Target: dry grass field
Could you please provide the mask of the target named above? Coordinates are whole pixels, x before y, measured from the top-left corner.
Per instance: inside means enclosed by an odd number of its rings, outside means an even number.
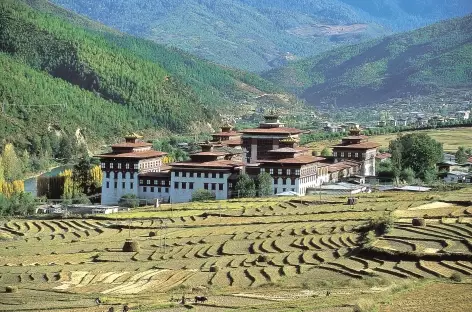
[[[462,128],[439,129],[431,130],[422,130],[417,132],[422,132],[426,133],[439,142],[443,144],[444,150],[448,152],[456,152],[459,146],[472,147],[471,139],[472,137],[472,128],[467,128]],[[383,147],[388,148],[390,141],[395,140],[398,134],[388,134],[386,135],[370,136],[369,141],[378,143]],[[337,144],[340,140],[327,140],[325,141],[314,142],[312,143],[306,145],[320,152],[323,148],[332,146]],[[405,132],[402,134],[407,134],[412,132]]]
[[[229,311],[355,311],[356,304],[364,311],[400,311],[408,305],[408,311],[472,311],[472,301],[468,299],[472,286],[472,188],[448,193],[374,193],[360,196],[357,206],[347,206],[345,197],[327,197],[322,204],[318,198],[289,199],[268,199],[165,205],[159,209],[143,208],[124,214],[111,215],[100,219],[0,219],[0,311],[107,311],[110,306],[119,307],[126,303],[135,311]],[[393,215],[396,221],[391,231],[371,241],[373,253],[360,246],[358,229],[374,219]],[[130,238],[139,244],[139,251],[122,252],[123,243]],[[412,227],[411,220],[416,217],[426,218],[426,227]],[[192,298],[203,294],[210,299],[206,304],[195,304]],[[186,306],[179,305],[176,301],[183,296],[189,299]],[[18,292],[3,292],[6,286],[18,287]],[[97,307],[94,300],[98,296],[105,304]]]

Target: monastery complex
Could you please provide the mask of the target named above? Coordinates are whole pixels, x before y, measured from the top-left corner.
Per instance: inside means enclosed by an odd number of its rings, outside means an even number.
[[[221,200],[239,197],[235,187],[239,176],[244,172],[255,179],[260,172],[268,172],[273,178],[272,186],[274,194],[292,192],[302,196],[306,194],[307,189],[318,187],[323,184],[339,182],[342,178],[357,176],[375,176],[375,158],[379,145],[368,141],[368,137],[361,135],[359,128],[351,129],[349,136],[333,148],[333,156],[327,157],[313,156],[310,150],[299,146],[301,130],[285,127],[276,114],[268,114],[258,128],[235,132],[230,125],[222,126],[221,132],[213,134],[212,140],[200,144],[201,152],[190,154],[190,161],[178,162],[167,165],[163,164],[162,160],[166,153],[152,150],[152,144],[143,142],[135,135],[126,137],[125,142],[111,146],[113,152],[96,156],[100,159],[103,173],[102,192],[102,205],[116,205],[123,195],[133,194],[141,199],[156,200],[167,202],[178,203],[191,201],[193,192],[202,189],[211,191],[217,200]]]

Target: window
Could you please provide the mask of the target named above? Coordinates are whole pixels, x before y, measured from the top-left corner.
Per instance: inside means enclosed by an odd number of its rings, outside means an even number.
[[[201,178],[201,173],[197,173],[197,178]]]
[[[351,153],[349,151],[348,155],[349,159],[351,157]]]
[[[104,169],[106,168],[106,164],[105,163],[101,163],[101,168]]]
[[[211,185],[211,189],[214,190],[216,190],[216,183],[212,183]]]
[[[266,170],[264,168],[260,168],[260,173],[262,173]]]
[[[147,192],[147,187],[143,187],[143,192]]]
[[[110,164],[110,169],[113,169],[113,165],[115,164],[111,163]]]
[[[164,180],[161,180],[161,185],[164,186],[166,184]]]
[[[114,188],[117,189],[118,187],[118,182],[114,182]]]
[[[106,172],[106,178],[110,178],[110,172]]]
[[[283,188],[283,192],[286,192],[286,188]]]
[[[126,187],[125,182],[122,182],[122,189],[125,189]]]
[[[106,182],[106,188],[110,188],[110,183],[108,182]]]
[[[282,175],[282,169],[278,169],[278,175]]]
[[[287,175],[291,175],[291,169],[287,169],[286,172]]]
[[[134,179],[134,172],[131,172],[130,174],[130,178],[133,179]]]
[[[229,188],[232,189],[233,187],[233,183],[229,183]]]
[[[150,190],[151,193],[154,193],[154,187],[151,187]]]
[[[151,181],[149,180],[147,180],[147,185],[151,185]]]
[[[126,163],[125,167],[126,169],[130,169],[130,164],[128,163]]]
[[[154,180],[154,185],[158,185],[158,180]]]
[[[168,193],[169,193],[169,188],[165,188],[165,192]]]
[[[208,183],[204,183],[204,189],[207,190],[209,189],[209,184]]]
[[[212,178],[217,178],[217,174],[216,173],[212,173]]]
[[[177,170],[175,173],[175,177],[179,177],[179,172]]]
[[[189,173],[190,178],[193,178],[194,177],[194,173],[192,172]]]
[[[158,187],[157,191],[158,189],[158,193],[161,193],[162,189],[163,188]]]
[[[295,171],[295,175],[298,175],[299,177],[300,173],[300,169],[296,169]]]
[[[355,153],[355,157],[358,158],[359,157],[359,153]]]
[[[272,168],[270,168],[269,172],[272,176],[274,173],[274,169]]]
[[[222,173],[220,173],[219,176],[219,178],[222,178],[220,179],[224,178],[224,174]]]
[[[132,181],[130,184],[130,189],[134,189],[134,184]]]
[[[277,185],[278,183],[278,178],[274,178],[274,185]]]
[[[284,178],[283,181],[283,185],[286,185],[287,183],[287,179]]]
[[[179,189],[179,183],[178,182],[174,182],[174,187],[175,189]]]
[[[187,183],[186,182],[182,182],[182,189],[187,189]]]
[[[139,180],[139,184],[142,185],[144,184],[144,182],[141,178],[141,180]]]
[[[208,172],[207,174],[206,172],[204,175],[205,178],[208,178],[209,176]]]
[[[118,169],[121,169],[123,167],[121,165],[123,164],[119,163],[117,165]]]
[[[224,190],[224,184],[221,184],[220,182],[219,186],[219,190],[222,191]]]
[[[363,153],[362,156],[364,160],[366,157],[366,153]]]
[[[291,181],[291,185],[296,185],[296,179],[292,178]]]
[[[194,184],[195,183],[191,182],[189,184],[189,189],[193,190],[194,188]]]
[[[187,173],[186,172],[182,172],[182,177],[186,177]]]
[[[134,164],[134,168],[136,171],[139,167],[138,166],[138,164]]]
[[[344,157],[344,152],[341,152],[341,157]]]
[[[278,189],[276,187],[274,190],[274,194],[277,194],[278,193]]]

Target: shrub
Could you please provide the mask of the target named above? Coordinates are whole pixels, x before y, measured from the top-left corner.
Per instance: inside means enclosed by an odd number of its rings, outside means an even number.
[[[138,197],[134,194],[126,194],[121,197],[119,201],[119,206],[129,208],[135,208],[139,206],[139,201]]]
[[[462,277],[461,274],[460,274],[456,272],[454,272],[450,277],[451,280],[455,282],[460,282],[462,281]]]
[[[353,312],[371,312],[376,311],[377,307],[377,306],[373,300],[371,299],[366,299],[362,298],[358,300],[358,302],[354,305],[353,310]]]
[[[413,218],[412,221],[412,225],[418,227],[422,227],[426,226],[426,222],[424,218]]]
[[[14,286],[6,286],[5,292],[8,293],[14,293],[18,292],[18,287]]]
[[[138,252],[139,250],[139,243],[136,241],[130,240],[132,239],[127,239],[124,244],[123,248],[122,249],[123,252]]]
[[[149,237],[153,237],[157,236],[157,233],[153,231],[152,230],[149,234]]]
[[[215,273],[219,271],[219,268],[217,266],[213,265],[212,265],[209,270],[210,272]]]
[[[192,196],[192,200],[193,202],[197,202],[213,200],[215,199],[215,196],[211,191],[203,189],[200,189],[193,192]]]

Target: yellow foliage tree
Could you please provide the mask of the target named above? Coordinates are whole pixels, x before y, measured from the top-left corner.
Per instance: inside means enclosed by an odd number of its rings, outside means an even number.
[[[0,193],[4,195],[5,197],[9,198],[13,195],[15,194],[24,192],[24,181],[20,180],[17,180],[12,182],[2,181],[0,183]]]
[[[88,182],[96,187],[100,187],[102,183],[103,173],[100,166],[95,166],[91,169],[90,170],[90,177],[91,181]]]
[[[164,159],[162,160],[163,164],[168,164],[173,162],[176,160],[171,156],[168,155],[162,158]]]
[[[73,198],[78,192],[78,188],[76,184],[73,179],[73,172],[71,169],[67,169],[59,175],[64,178],[64,188],[63,197],[68,199]]]

